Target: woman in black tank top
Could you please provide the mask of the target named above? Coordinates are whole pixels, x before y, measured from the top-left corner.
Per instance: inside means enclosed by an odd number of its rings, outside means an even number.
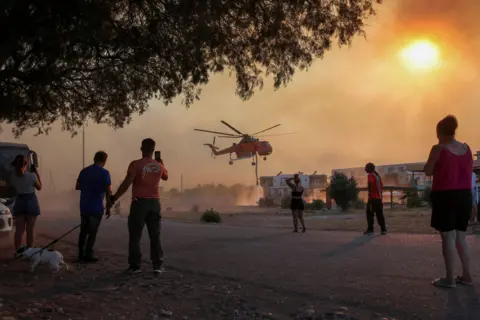
[[[298,221],[299,219],[302,226],[302,233],[306,232],[305,224],[303,216],[304,207],[303,194],[304,190],[301,185],[301,181],[298,174],[295,174],[293,178],[290,178],[286,180],[287,185],[292,189],[291,198],[291,206],[293,221],[294,228],[293,232],[298,232]]]

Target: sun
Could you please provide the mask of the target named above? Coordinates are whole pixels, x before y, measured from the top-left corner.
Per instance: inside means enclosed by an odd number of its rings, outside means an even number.
[[[427,40],[419,40],[412,43],[406,47],[401,51],[401,57],[406,66],[415,70],[430,70],[438,66],[439,62],[439,50],[437,46],[433,43]]]

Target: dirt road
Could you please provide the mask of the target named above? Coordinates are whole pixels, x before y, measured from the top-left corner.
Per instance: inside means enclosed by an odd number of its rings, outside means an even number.
[[[103,222],[98,241],[99,254],[103,259],[97,266],[73,266],[71,273],[60,273],[51,277],[45,270],[32,275],[17,269],[26,267],[17,262],[10,262],[1,270],[2,284],[0,294],[9,310],[23,311],[20,300],[31,309],[44,310],[42,303],[53,303],[64,312],[47,314],[50,318],[89,319],[160,319],[164,318],[193,319],[333,319],[335,309],[337,319],[471,319],[480,319],[480,303],[475,289],[462,287],[449,291],[435,289],[429,284],[433,278],[442,275],[443,269],[438,237],[433,235],[416,235],[392,234],[387,236],[365,237],[357,233],[312,231],[305,234],[293,234],[285,229],[186,224],[167,222],[162,226],[167,272],[156,279],[147,272],[137,277],[127,277],[121,273],[126,266],[126,251],[128,238],[125,219],[118,218]],[[40,224],[41,233],[53,237],[76,225],[76,220],[62,220],[48,221],[44,219]],[[74,258],[76,234],[72,234],[58,247],[70,261]],[[480,278],[480,240],[471,235],[470,239],[474,255],[474,269],[476,277]],[[149,271],[148,256],[148,238],[145,232],[143,241],[144,249],[145,271]],[[14,290],[14,285],[28,283],[24,292]],[[42,283],[45,288],[37,292]]]

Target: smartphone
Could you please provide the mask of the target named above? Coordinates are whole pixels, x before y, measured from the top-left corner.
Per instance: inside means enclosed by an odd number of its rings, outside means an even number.
[[[160,162],[161,160],[161,152],[159,151],[155,151],[154,158],[156,161]]]

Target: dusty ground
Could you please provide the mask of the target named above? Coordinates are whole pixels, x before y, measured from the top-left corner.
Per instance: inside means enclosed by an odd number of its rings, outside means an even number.
[[[293,293],[278,291],[273,288],[224,277],[213,276],[203,273],[179,271],[174,268],[168,268],[165,273],[157,276],[148,272],[138,275],[126,275],[121,267],[125,265],[125,256],[112,253],[103,253],[101,263],[86,265],[74,263],[75,247],[71,242],[64,241],[54,247],[64,254],[71,269],[52,274],[46,266],[39,267],[33,274],[28,271],[28,263],[12,259],[2,259],[0,267],[0,319],[6,320],[21,319],[144,319],[203,319],[207,320],[222,319],[348,319],[372,319],[360,310],[352,311],[347,307],[325,308],[323,303],[311,301],[303,296]],[[48,243],[51,239],[41,237],[38,242]],[[375,319],[381,319],[380,315]]]
[[[274,209],[244,208],[237,211],[225,212],[220,212],[223,224],[241,226],[251,226],[285,228],[292,228],[292,222],[290,210]],[[351,231],[362,232],[366,229],[365,210],[351,210],[345,213],[337,211],[330,211],[304,212],[308,229],[315,230],[338,231]],[[419,209],[385,208],[385,214],[388,226],[390,232],[420,234],[434,234],[435,232],[430,226],[430,213],[429,209],[423,208]],[[202,213],[186,212],[164,211],[163,215],[165,219],[182,222],[198,222]]]
[[[102,223],[97,245],[102,261],[95,265],[78,265],[74,262],[76,233],[69,235],[55,247],[64,255],[71,268],[70,273],[64,270],[52,275],[47,268],[38,269],[34,274],[29,273],[27,263],[5,257],[0,263],[0,320],[23,319],[201,319],[209,320],[260,319],[317,319],[378,320],[382,319],[411,320],[463,319],[471,320],[480,318],[480,302],[475,289],[459,288],[449,293],[433,289],[429,284],[432,278],[442,274],[442,262],[437,235],[429,235],[429,211],[388,211],[387,216],[392,235],[384,237],[363,237],[354,232],[325,232],[314,230],[337,229],[360,231],[364,229],[364,214],[360,212],[307,214],[308,234],[290,234],[291,223],[288,211],[264,210],[245,208],[241,211],[222,214],[224,221],[221,225],[206,225],[165,222],[163,234],[166,256],[167,272],[159,276],[149,273],[148,260],[145,260],[145,271],[142,275],[130,276],[122,273],[126,266],[127,231],[124,218],[116,217]],[[40,244],[45,244],[78,223],[78,218],[50,219],[47,214],[39,221]],[[200,213],[164,211],[164,218],[198,223]],[[471,236],[475,275],[480,278],[480,242],[476,236]],[[144,259],[148,259],[148,238],[145,231],[143,241]],[[402,231],[411,234],[394,234]],[[413,235],[416,231],[424,235]]]

